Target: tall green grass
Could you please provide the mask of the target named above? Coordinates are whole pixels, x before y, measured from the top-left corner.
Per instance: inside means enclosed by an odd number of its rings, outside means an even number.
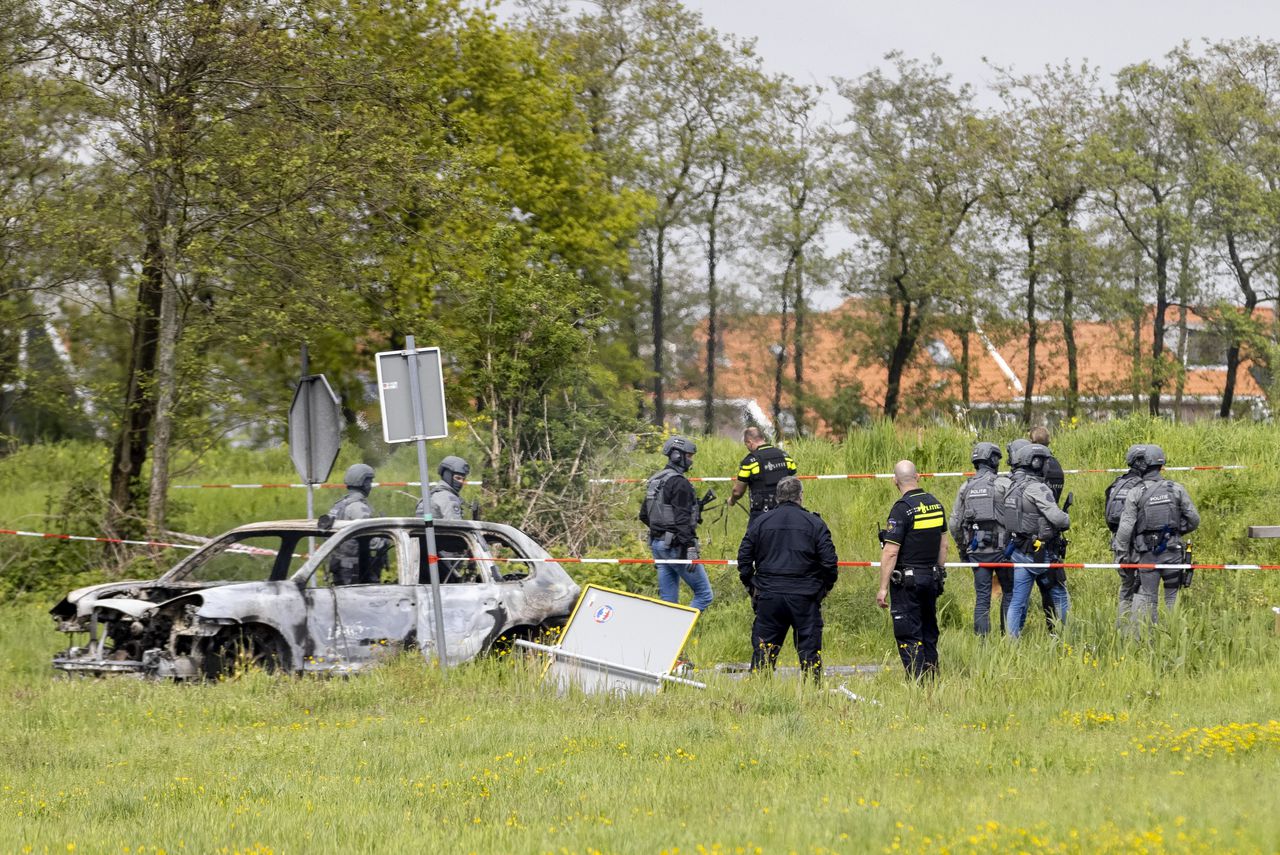
[[[1187,486],[1202,512],[1202,527],[1194,536],[1196,560],[1207,563],[1280,563],[1280,542],[1246,539],[1246,524],[1280,522],[1280,452],[1272,426],[1237,422],[1206,422],[1182,427],[1158,420],[1138,418],[1060,428],[1051,446],[1066,468],[1103,468],[1121,465],[1125,449],[1136,441],[1162,444],[1171,464],[1248,464],[1250,469],[1173,474]],[[96,534],[86,493],[100,484],[104,452],[85,446],[34,447],[0,462],[0,527]],[[900,458],[913,459],[922,471],[964,471],[975,434],[961,428],[902,429],[883,422],[837,443],[801,439],[786,446],[806,474],[885,472]],[[805,481],[805,503],[828,521],[842,560],[876,560],[880,550],[874,534],[897,495],[888,480]],[[103,563],[101,546],[6,538],[0,566],[0,583],[12,596],[31,591],[44,602],[72,582],[95,581]],[[172,528],[208,536],[248,521],[303,516],[306,496],[298,489],[173,490]],[[883,657],[887,619],[874,605],[874,570],[850,568],[828,601],[826,644],[829,662]],[[1280,573],[1269,571],[1200,571],[1183,605],[1207,622],[1229,614],[1232,621],[1269,621],[1271,605],[1280,605]],[[732,567],[711,566],[717,602],[700,620],[695,639],[694,662],[747,658],[750,608]],[[182,461],[185,483],[277,483],[297,480],[284,450],[218,449],[195,463]],[[1102,494],[1114,475],[1088,474],[1068,477],[1068,489],[1075,493],[1069,561],[1111,561],[1102,513]],[[1105,644],[1112,635],[1106,617],[1114,601],[1115,571],[1095,570],[1069,573],[1074,612],[1091,643]],[[701,530],[706,558],[734,558],[747,516],[737,509],[713,510]],[[940,612],[945,629],[963,631],[972,624],[973,592],[968,570],[952,570]],[[651,567],[571,566],[578,579],[655,594],[657,585]],[[694,476],[731,476],[745,451],[739,443],[720,438],[700,438]],[[632,521],[640,487],[617,487],[626,496],[618,541],[604,555],[648,555],[641,525]],[[385,482],[417,479],[416,455],[404,447],[379,466],[378,477]],[[381,487],[371,497],[382,514],[411,514],[416,499],[408,492]],[[660,455],[638,453],[616,461],[609,475],[641,477],[661,466]],[[925,481],[949,507],[961,480],[956,477]],[[154,564],[130,568],[130,574],[148,575],[173,557],[160,554]],[[340,496],[338,490],[320,490],[315,505],[322,511]],[[1007,430],[980,437],[1004,445],[1015,436]],[[455,443],[432,451],[466,453],[466,447]],[[728,496],[729,483],[713,484],[721,498]]]
[[[710,688],[626,699],[552,695],[529,664],[503,656],[440,675],[409,654],[359,678],[324,680],[251,675],[207,686],[53,678],[47,663],[59,640],[44,611],[71,576],[94,580],[101,557],[93,546],[6,540],[0,568],[31,567],[0,620],[0,850],[46,852],[863,852],[867,851],[1270,852],[1280,850],[1274,784],[1280,777],[1280,649],[1269,607],[1280,602],[1279,575],[1265,572],[1202,571],[1178,608],[1139,641],[1114,630],[1114,571],[1072,571],[1073,614],[1060,639],[1050,638],[1035,613],[1021,642],[971,633],[972,586],[963,570],[952,571],[942,603],[941,675],[924,686],[905,681],[893,652],[888,617],[873,605],[873,570],[847,569],[826,605],[828,663],[877,662],[887,666],[879,675],[847,681],[861,702],[785,679],[730,680],[705,666],[747,659],[750,610],[732,569],[712,568],[718,602],[700,618],[691,653]],[[1245,524],[1277,522],[1275,442],[1268,426],[1214,423],[1184,427],[1136,419],[1061,430],[1052,446],[1067,468],[1115,466],[1132,441],[1159,442],[1172,463],[1249,463],[1255,469],[1183,475],[1205,518],[1196,539],[1198,560],[1280,563],[1278,545],[1244,538]],[[98,487],[101,461],[86,447],[35,448],[0,463],[0,527],[42,530],[78,524],[75,497]],[[960,429],[904,430],[881,424],[840,444],[803,440],[788,447],[808,473],[884,471],[904,456],[926,470],[965,469],[972,435]],[[895,495],[885,481],[806,482],[806,503],[829,520],[842,559],[876,559],[875,529]],[[208,535],[250,519],[298,516],[304,506],[300,490],[175,492],[174,528]],[[1071,477],[1076,498],[1071,559],[1108,560],[1100,499],[1109,475]],[[226,450],[202,461],[190,481],[292,481],[284,453]],[[696,474],[731,474],[744,450],[734,442],[701,439]],[[709,556],[732,556],[746,518],[738,511],[703,529]],[[653,592],[652,570],[592,567],[579,578]],[[398,453],[378,470],[384,481],[415,478],[414,458]],[[619,464],[619,475],[643,475],[661,461],[639,454]],[[411,511],[410,498],[375,494],[388,514]],[[959,481],[930,482],[948,506]],[[610,551],[640,555],[641,533]]]

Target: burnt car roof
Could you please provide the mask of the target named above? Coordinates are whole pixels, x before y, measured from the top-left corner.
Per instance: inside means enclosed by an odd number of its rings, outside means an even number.
[[[295,531],[302,535],[328,536],[352,530],[396,528],[408,531],[424,531],[426,523],[421,517],[374,517],[366,519],[334,522],[327,527],[321,525],[318,519],[297,519],[254,522],[235,527],[209,540],[199,549],[184,557],[161,574],[156,581],[164,582],[185,574],[189,562],[202,555],[209,545],[233,537],[262,532]],[[502,523],[480,520],[434,520],[433,525],[438,532],[454,532],[469,531],[483,534],[488,532],[504,536],[519,544],[529,557],[555,563],[539,543],[517,528]],[[312,560],[308,561],[292,575],[296,577],[307,575],[312,567]]]

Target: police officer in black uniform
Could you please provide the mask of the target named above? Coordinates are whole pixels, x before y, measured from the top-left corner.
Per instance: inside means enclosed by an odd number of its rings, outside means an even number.
[[[903,459],[894,466],[894,483],[902,495],[891,509],[885,530],[880,533],[882,544],[880,587],[876,598],[878,606],[890,609],[900,656],[908,674],[916,678],[935,673],[938,666],[937,644],[939,633],[936,612],[936,601],[943,588],[947,555],[947,522],[942,502],[919,487],[917,470],[913,462]]]
[[[821,603],[837,581],[837,557],[830,530],[818,514],[807,511],[801,505],[803,494],[801,482],[796,477],[784,477],[778,482],[776,492],[777,508],[753,518],[741,543],[738,555],[739,574],[752,599],[755,615],[752,631],[752,671],[775,668],[781,645],[791,627],[802,671],[817,680],[821,677],[822,614]]]
[[[776,506],[776,487],[782,479],[797,472],[797,467],[793,459],[781,449],[769,444],[758,427],[752,426],[744,429],[743,440],[749,452],[742,460],[728,504],[735,505],[746,491],[750,488],[750,516],[751,520]]]

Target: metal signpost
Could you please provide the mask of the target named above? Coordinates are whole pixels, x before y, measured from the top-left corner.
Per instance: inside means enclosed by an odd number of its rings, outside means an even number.
[[[414,335],[406,336],[405,351],[380,352],[376,355],[379,395],[383,421],[384,439],[389,443],[416,442],[434,621],[434,629],[437,663],[442,670],[447,668],[445,637],[437,551],[429,494],[429,470],[425,440],[448,437],[440,352],[438,348],[415,348]]]
[[[307,489],[307,519],[314,519],[314,485],[325,482],[331,472],[341,446],[343,426],[339,400],[323,375],[308,375],[307,349],[304,344],[302,352],[302,371],[288,415],[288,444],[292,461]]]

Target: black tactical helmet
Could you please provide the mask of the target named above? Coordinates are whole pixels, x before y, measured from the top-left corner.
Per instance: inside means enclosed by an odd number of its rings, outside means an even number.
[[[1166,457],[1162,448],[1157,445],[1147,445],[1145,448],[1145,470],[1156,469],[1162,467],[1166,464]]]
[[[988,442],[978,442],[973,447],[971,454],[971,462],[975,464],[982,463],[987,463],[993,467],[997,467],[1003,455],[1000,449],[996,444]]]
[[[1126,466],[1137,468],[1142,468],[1143,463],[1147,452],[1148,446],[1141,444],[1136,444],[1130,446],[1125,455],[1125,462]]]
[[[1006,448],[1008,461],[1011,468],[1017,468],[1022,465],[1019,460],[1019,451],[1031,443],[1027,440],[1022,438],[1018,438],[1011,441]]]
[[[367,495],[371,489],[375,474],[373,468],[363,463],[357,463],[347,469],[344,476],[344,485],[349,488],[359,490]]]
[[[439,473],[442,478],[449,480],[448,472],[457,474],[461,474],[464,478],[469,475],[470,469],[469,465],[466,461],[459,457],[450,455],[442,459],[438,468]]]
[[[696,453],[696,445],[692,440],[682,436],[672,436],[665,441],[662,448],[662,452],[670,462],[681,468],[684,472],[692,466],[691,456]]]
[[[1027,445],[1020,447],[1014,460],[1015,465],[1019,465],[1038,473],[1043,470],[1044,463],[1052,454],[1044,444],[1028,443]]]

